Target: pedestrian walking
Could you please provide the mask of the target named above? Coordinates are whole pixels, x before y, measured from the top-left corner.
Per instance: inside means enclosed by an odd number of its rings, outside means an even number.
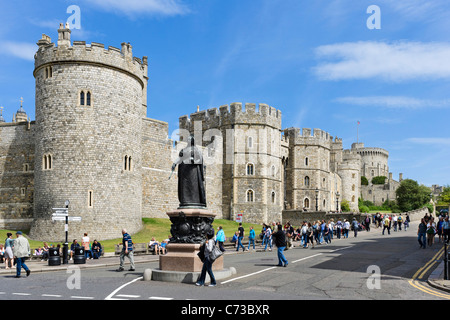
[[[348,238],[350,227],[350,222],[346,219],[344,219],[343,229],[344,233],[344,238]]]
[[[358,230],[359,228],[359,224],[356,219],[357,218],[353,218],[352,224],[352,228],[354,232],[354,237],[357,237]]]
[[[286,237],[285,233],[284,233],[281,225],[278,225],[278,229],[276,233],[272,234],[272,235],[275,240],[275,244],[277,247],[278,265],[276,266],[282,266],[287,267],[288,263],[288,261],[284,255],[283,251],[285,250],[286,246]]]
[[[17,231],[16,234],[17,239],[15,239],[14,243],[13,252],[14,256],[16,259],[16,274],[15,278],[20,278],[21,276],[21,269],[23,268],[26,272],[27,277],[29,276],[31,272],[30,270],[25,263],[25,257],[29,257],[30,255],[30,245],[28,241],[23,235],[21,231]]]
[[[341,236],[343,225],[340,219],[338,219],[338,221],[336,223],[336,235],[339,240],[341,237]]]
[[[216,236],[216,240],[218,244],[219,248],[222,252],[225,252],[225,248],[223,247],[223,243],[224,243],[226,239],[225,236],[222,226],[219,226],[218,229]]]
[[[270,251],[272,251],[272,230],[270,226],[267,226],[265,233],[265,237],[266,241],[265,249],[264,250],[266,251],[268,246],[270,247],[269,250]]]
[[[450,238],[450,228],[449,215],[448,215],[444,218],[442,226],[444,240],[448,245]]]
[[[244,237],[245,232],[243,226],[242,228],[242,223],[239,223],[238,233],[239,231],[237,247],[236,251],[239,251],[239,248],[242,247],[243,251],[245,251],[245,247],[243,246],[242,241]]]
[[[388,216],[387,214],[384,218],[383,223],[383,229],[382,233],[384,235],[385,233],[386,228],[388,231],[388,233],[390,236],[391,221]]]
[[[421,222],[418,227],[418,231],[417,233],[418,237],[418,241],[420,245],[420,248],[426,249],[426,236],[427,226],[423,217],[421,220]]]
[[[120,265],[118,269],[116,271],[120,272],[124,270],[124,264],[125,256],[129,259],[130,263],[130,267],[129,271],[135,271],[134,257],[133,254],[133,245],[131,236],[128,234],[126,229],[122,229],[122,236],[123,234],[122,243],[123,245],[122,250],[120,256]]]
[[[311,243],[311,248],[314,248],[313,233],[313,229],[311,223],[308,223],[307,227],[306,238],[306,243],[309,247],[309,243]]]
[[[5,269],[8,269],[13,267],[14,265],[14,255],[13,253],[14,239],[12,239],[12,233],[7,233],[7,237],[5,240]]]
[[[213,262],[211,262],[210,258],[210,254],[214,248],[215,244],[214,240],[213,239],[213,232],[207,234],[207,240],[204,246],[204,257],[202,270],[199,278],[196,283],[197,286],[203,286],[205,282],[206,278],[206,274],[207,272],[210,278],[210,282],[209,286],[212,287],[212,286],[216,286],[216,281],[212,270],[212,266]]]
[[[436,226],[434,222],[434,218],[431,218],[430,222],[427,225],[427,231],[426,229],[427,237],[427,242],[429,247],[431,247],[434,242],[434,238],[436,233]]]
[[[249,235],[249,239],[248,250],[250,249],[250,245],[253,244],[253,248],[255,251],[255,238],[256,236],[253,226],[250,227]]]

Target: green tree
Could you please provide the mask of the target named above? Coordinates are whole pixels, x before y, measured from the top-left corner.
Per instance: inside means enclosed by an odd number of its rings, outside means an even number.
[[[422,207],[430,201],[430,189],[423,185],[419,185],[417,181],[410,179],[404,179],[401,183],[398,189],[396,190],[397,202],[400,210],[404,212],[414,210]]]
[[[438,200],[438,205],[442,206],[446,206],[450,205],[450,185],[448,185],[444,187],[443,191],[440,195],[437,200]]]
[[[377,176],[372,179],[372,184],[376,185],[380,185],[385,184],[385,180],[388,178],[385,176]]]
[[[349,200],[343,199],[341,203],[341,211],[344,212],[350,212],[350,205],[348,201]]]
[[[368,185],[369,183],[368,179],[364,176],[361,176],[361,185]]]

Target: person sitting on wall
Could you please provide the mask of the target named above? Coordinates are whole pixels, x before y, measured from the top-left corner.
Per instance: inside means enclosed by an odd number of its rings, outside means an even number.
[[[70,260],[74,259],[73,258],[73,255],[75,251],[75,248],[77,248],[81,247],[79,243],[78,244],[77,239],[74,239],[72,244],[71,244],[69,253],[70,255]]]
[[[150,240],[148,247],[149,245],[150,251],[152,251],[156,254],[160,253],[159,252],[159,247],[160,245],[158,241],[156,241],[155,237],[152,237],[151,242]]]
[[[95,239],[91,247],[92,252],[94,260],[95,259],[99,259],[101,257],[102,251],[102,247],[100,243],[96,240]]]

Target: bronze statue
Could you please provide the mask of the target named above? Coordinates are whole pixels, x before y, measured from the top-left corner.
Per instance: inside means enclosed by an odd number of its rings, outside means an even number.
[[[206,208],[205,183],[205,169],[201,150],[195,146],[194,136],[190,136],[188,139],[188,143],[186,147],[180,151],[179,157],[175,161],[172,166],[172,174],[178,164],[178,196],[180,204],[178,209],[189,208]]]

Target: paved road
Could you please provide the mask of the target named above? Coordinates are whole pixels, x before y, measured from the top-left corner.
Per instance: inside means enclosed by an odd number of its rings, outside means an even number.
[[[1,275],[0,300],[41,300],[102,300],[106,299],[123,300],[184,300],[188,299],[201,300],[258,300],[262,301],[277,300],[324,300],[328,299],[361,300],[425,300],[437,300],[450,299],[450,294],[445,294],[426,285],[425,280],[435,267],[433,259],[442,246],[438,244],[424,250],[419,248],[416,238],[416,228],[414,224],[408,231],[394,232],[383,236],[380,229],[374,229],[370,232],[360,232],[356,239],[351,234],[349,239],[333,240],[331,244],[317,246],[313,249],[294,248],[284,252],[289,261],[288,267],[276,267],[276,252],[260,252],[230,253],[225,256],[225,267],[235,267],[238,273],[230,278],[219,281],[217,288],[199,287],[189,284],[181,284],[141,280],[144,269],[158,267],[158,261],[138,264],[136,271],[119,273],[111,266],[101,268],[39,273],[34,273],[28,278],[15,279],[12,275]]]

